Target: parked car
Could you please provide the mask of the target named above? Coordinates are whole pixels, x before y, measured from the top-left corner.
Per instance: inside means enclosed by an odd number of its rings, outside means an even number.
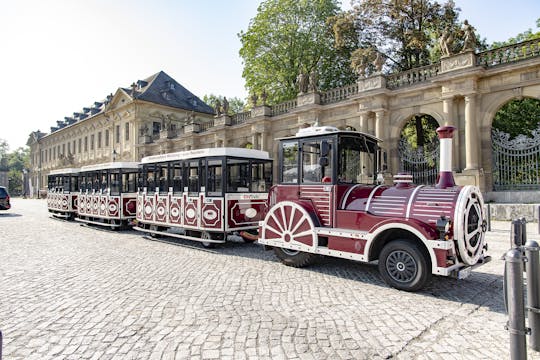
[[[10,201],[10,197],[6,188],[1,186],[0,187],[0,210],[7,210],[11,208]]]

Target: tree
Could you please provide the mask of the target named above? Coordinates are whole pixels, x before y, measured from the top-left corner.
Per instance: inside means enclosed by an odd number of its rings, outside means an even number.
[[[242,46],[239,52],[244,62],[243,76],[246,82],[246,87],[251,94],[259,95],[265,91],[268,103],[278,103],[295,97],[298,93],[297,80],[299,74],[309,75],[313,72],[318,74],[318,89],[325,90],[354,82],[355,77],[349,66],[350,51],[345,47],[335,48],[332,33],[332,25],[326,22],[328,18],[338,14],[339,8],[337,0],[265,0],[259,6],[257,14],[251,21],[246,31],[238,33]]]
[[[492,127],[500,131],[510,134],[510,138],[514,138],[521,134],[531,137],[532,135],[532,131],[539,128],[540,122],[540,100],[532,98],[525,98],[521,99],[515,99],[503,105],[495,115],[493,122]]]
[[[30,151],[28,147],[24,148],[21,147],[16,150],[12,152],[6,154],[5,158],[6,158],[9,182],[9,187],[8,191],[12,194],[21,194],[23,191],[23,187],[22,178],[24,169],[28,169],[30,164],[29,157],[29,151]]]
[[[382,52],[389,61],[386,66],[393,70],[402,71],[429,64],[440,57],[440,51],[438,40],[445,29],[454,34],[461,34],[458,19],[459,8],[456,8],[454,2],[450,0],[442,5],[437,2],[430,0],[355,0],[353,8],[344,19],[352,19],[358,38],[359,49],[356,53],[357,56],[364,57],[366,61],[372,60],[376,51]],[[459,41],[456,41],[451,50],[458,52]],[[347,31],[345,37],[351,36],[348,26],[342,25]]]
[[[9,146],[6,140],[2,139],[0,139],[0,171],[7,169],[7,158],[6,156],[8,152],[9,148]]]
[[[229,105],[228,115],[231,115],[235,113],[243,112],[245,108],[246,104],[243,100],[237,97],[233,97],[231,98],[227,98]],[[208,104],[215,108],[217,104],[223,105],[225,96],[219,95],[210,94],[203,96],[203,101]]]

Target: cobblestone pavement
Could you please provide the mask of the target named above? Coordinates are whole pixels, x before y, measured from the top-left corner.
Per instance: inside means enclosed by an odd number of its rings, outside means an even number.
[[[502,300],[502,273],[504,262],[499,259],[509,248],[509,222],[493,223],[494,231],[488,233],[493,261],[475,271],[465,280],[437,278],[422,292],[410,293],[394,290],[383,283],[375,266],[328,258],[309,268],[297,269],[280,265],[271,252],[263,251],[260,245],[231,242],[209,252],[194,242],[173,242],[151,241],[132,231],[124,232],[99,231],[76,223],[48,219],[45,200],[13,199],[13,209],[0,213],[0,329],[4,333],[3,359],[338,359],[509,359],[509,334],[503,329],[507,319]],[[529,238],[537,238],[536,224],[530,224]],[[528,348],[529,359],[540,359],[540,354]]]

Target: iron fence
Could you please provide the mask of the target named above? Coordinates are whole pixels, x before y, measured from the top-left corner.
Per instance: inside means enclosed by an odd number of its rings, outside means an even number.
[[[412,175],[414,184],[421,184],[432,185],[436,183],[439,170],[439,144],[438,142],[427,144],[423,147],[413,148],[406,138],[402,138],[399,143],[398,148],[400,163],[400,172],[404,172]]]

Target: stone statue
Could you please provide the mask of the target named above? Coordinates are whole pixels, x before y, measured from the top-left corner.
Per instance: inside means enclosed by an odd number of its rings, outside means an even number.
[[[297,77],[297,83],[299,91],[300,96],[301,95],[307,92],[308,88],[308,79],[304,73],[300,72]]]
[[[252,107],[256,107],[257,106],[258,96],[254,93],[253,93],[250,98],[252,105]]]
[[[376,51],[376,56],[372,63],[373,65],[375,70],[375,74],[379,74],[382,72],[382,68],[386,61],[383,55],[380,51]]]
[[[308,91],[311,92],[316,92],[318,88],[317,84],[318,82],[318,75],[316,71],[317,70],[312,70],[309,75]]]
[[[223,100],[222,109],[222,113],[223,115],[227,115],[229,111],[229,103],[226,97],[224,95]]]
[[[476,37],[474,31],[474,27],[473,27],[467,22],[469,21],[465,19],[463,27],[464,38],[464,42],[462,51],[471,51],[475,50],[476,46]]]
[[[216,117],[219,117],[221,114],[221,105],[222,107],[220,100],[216,98],[214,105],[214,108],[216,113]]]
[[[453,40],[453,37],[448,27],[446,27],[441,35],[440,39],[439,37],[439,42],[441,54],[442,57],[447,57],[451,55],[452,55],[451,48]]]
[[[266,89],[263,89],[261,94],[260,96],[262,103],[262,105],[266,105],[267,95],[266,91],[264,90]]]

